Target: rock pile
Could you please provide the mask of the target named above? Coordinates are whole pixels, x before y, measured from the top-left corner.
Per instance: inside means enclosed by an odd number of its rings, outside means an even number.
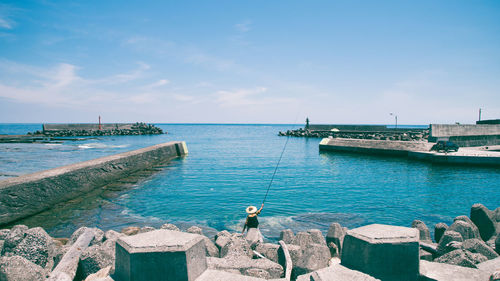
[[[285,132],[279,132],[278,135],[281,136],[306,137],[307,138],[326,138],[330,137],[337,138],[363,139],[384,140],[411,141],[427,141],[430,132],[426,129],[414,129],[405,131],[373,132],[353,132],[331,131],[306,130],[301,128],[296,130],[288,130]]]
[[[31,135],[50,137],[63,137],[86,136],[101,136],[124,135],[142,135],[163,134],[163,130],[151,124],[141,123],[137,122],[128,129],[125,128],[119,129],[118,128],[114,129],[92,130],[78,129],[49,130],[37,131],[33,133],[27,133]]]
[[[226,272],[242,278],[233,280],[259,280],[284,278],[286,273],[291,274],[291,280],[377,280],[370,273],[361,269],[351,268],[343,257],[357,255],[365,257],[366,253],[360,253],[347,242],[355,233],[366,227],[349,230],[337,223],[332,223],[326,236],[318,229],[295,233],[289,229],[281,231],[279,243],[260,242],[252,245],[240,234],[221,230],[212,238],[204,236],[201,227],[192,226],[185,232],[202,235],[208,269]],[[75,262],[74,280],[112,281],[115,270],[115,257],[116,241],[120,238],[157,230],[152,227],[126,227],[119,232],[111,230],[105,232],[97,228],[89,228],[83,227],[77,230],[68,238],[51,238],[41,227],[29,228],[23,225],[17,225],[9,229],[0,229],[0,280],[44,280],[53,273],[56,266],[69,255],[65,254],[79,245],[80,238],[90,233],[87,243],[88,247],[82,248]],[[483,276],[497,278],[500,267],[499,247],[500,207],[493,212],[479,203],[472,206],[470,216],[458,216],[449,227],[443,223],[437,224],[434,231],[436,240],[432,240],[428,227],[422,221],[416,220],[410,225],[415,229],[415,242],[419,237],[420,254],[414,256],[417,270],[420,259],[420,274],[423,280],[485,280]],[[168,223],[161,226],[161,229],[180,231],[177,226]],[[370,252],[370,256],[375,257],[383,255],[378,250]],[[369,235],[375,237],[381,233],[376,232]]]

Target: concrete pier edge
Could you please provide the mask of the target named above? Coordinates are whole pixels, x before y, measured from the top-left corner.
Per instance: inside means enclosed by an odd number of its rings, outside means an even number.
[[[69,200],[139,171],[150,168],[156,165],[165,163],[174,158],[183,156],[188,153],[186,144],[182,140],[154,145],[149,147],[86,161],[4,180],[0,182],[0,226],[40,212],[50,208],[55,204]]]

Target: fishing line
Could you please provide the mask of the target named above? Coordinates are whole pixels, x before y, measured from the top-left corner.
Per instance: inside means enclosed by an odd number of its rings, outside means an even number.
[[[281,161],[287,145],[291,134],[288,134],[287,137],[286,141],[276,166],[274,170],[273,174],[270,181],[264,198],[262,204],[264,204],[267,198],[269,191],[271,187],[276,174],[280,163]],[[295,126],[298,124],[296,124],[299,114],[299,112],[296,117],[294,122]]]

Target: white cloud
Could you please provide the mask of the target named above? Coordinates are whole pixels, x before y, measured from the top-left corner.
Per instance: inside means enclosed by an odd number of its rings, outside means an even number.
[[[294,98],[287,98],[271,97],[264,95],[269,90],[264,87],[256,87],[258,88],[246,89],[240,89],[232,91],[219,91],[215,93],[215,102],[223,107],[246,106],[264,105],[268,105],[288,103],[294,103],[298,101]]]
[[[13,27],[12,23],[10,23],[7,19],[0,17],[0,28],[8,29],[12,29]]]
[[[176,100],[184,102],[191,102],[195,100],[195,97],[187,95],[178,94],[174,94],[173,97]]]
[[[154,88],[160,87],[166,85],[170,83],[170,81],[166,79],[161,79],[155,82],[145,86],[145,88],[151,89]]]
[[[235,29],[242,33],[245,33],[251,30],[251,26],[252,22],[248,20],[245,21],[234,25]]]

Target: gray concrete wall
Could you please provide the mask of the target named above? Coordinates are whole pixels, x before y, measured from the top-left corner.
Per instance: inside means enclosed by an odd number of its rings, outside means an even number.
[[[382,154],[406,156],[408,155],[408,151],[429,151],[433,144],[426,142],[394,141],[382,140],[347,139],[339,138],[328,139],[324,138],[319,145],[320,150],[346,151],[351,152],[357,152],[375,154]]]
[[[109,156],[87,161],[0,181],[0,225],[8,223],[37,213],[47,209],[57,203],[69,200],[92,190],[103,186],[138,171],[160,164],[164,163],[173,158],[182,156],[187,154],[187,148],[185,142],[169,142],[141,149]]]
[[[95,123],[84,123],[82,124],[43,124],[43,130],[46,131],[72,130],[97,130],[99,129],[99,125]],[[135,125],[132,123],[103,123],[102,125],[101,123],[102,130],[127,129],[131,129],[132,125]]]
[[[477,125],[469,124],[430,124],[430,136],[438,138],[439,137],[464,136],[477,136],[496,135],[500,135],[500,124],[481,124]]]

